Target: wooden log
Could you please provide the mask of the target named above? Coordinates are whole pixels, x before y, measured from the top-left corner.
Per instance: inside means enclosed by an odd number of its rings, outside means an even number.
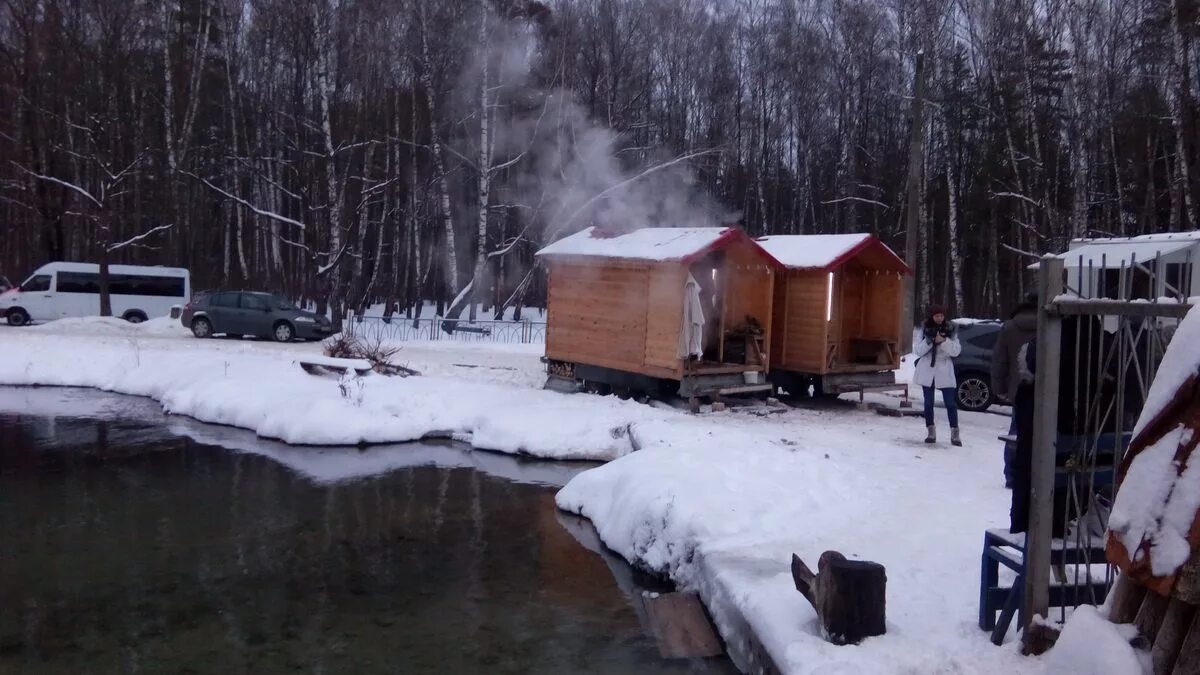
[[[1158,632],[1153,642],[1151,652],[1154,675],[1171,675],[1187,632],[1193,621],[1196,611],[1196,607],[1177,598],[1172,598],[1168,603]]]
[[[1193,618],[1186,634],[1181,644],[1176,662],[1173,671],[1173,675],[1195,675],[1200,672],[1200,613],[1196,613]]]
[[[1134,624],[1140,636],[1145,639],[1147,644],[1154,644],[1164,618],[1169,599],[1157,594],[1147,592],[1134,620]]]
[[[1193,555],[1190,560],[1177,571],[1177,578],[1172,589],[1172,595],[1192,605],[1200,605],[1200,556]]]
[[[1119,624],[1132,622],[1135,618],[1146,593],[1146,589],[1125,574],[1121,574],[1118,578],[1112,591],[1112,600],[1109,621]]]
[[[826,551],[820,557],[816,574],[795,554],[792,559],[792,574],[797,589],[813,606],[822,625],[824,638],[836,645],[857,644],[867,637],[881,635],[886,632],[885,606],[886,602],[886,572],[884,566],[874,562],[848,560],[837,551]]]

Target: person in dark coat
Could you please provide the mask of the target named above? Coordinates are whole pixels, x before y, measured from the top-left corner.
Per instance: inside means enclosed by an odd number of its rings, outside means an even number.
[[[1037,327],[1037,294],[1028,294],[1014,310],[1001,329],[992,354],[991,371],[991,379],[993,390],[1000,401],[1012,405],[1016,398],[1018,386],[1020,382],[1020,365],[1018,361],[1018,353],[1023,346],[1036,337]],[[1004,475],[1006,487],[1011,488],[1013,481],[1013,461],[1016,451],[1016,441],[1010,440],[1004,444]],[[1015,437],[1017,430],[1017,420],[1014,412],[1008,434],[1010,438]]]
[[[1104,383],[1112,378],[1096,369],[1106,351],[1108,339],[1098,318],[1069,316],[1062,319],[1059,368],[1059,397],[1056,426],[1056,466],[1061,466],[1081,445],[1085,445],[1089,435],[1101,430],[1086,428],[1088,399],[1077,395],[1077,390],[1104,396]],[[1033,391],[1037,365],[1037,337],[1023,345],[1018,354],[1019,379],[1013,403],[1013,414],[1017,429],[1017,450],[1014,456],[1012,498],[1010,514],[1010,531],[1015,533],[1027,531],[1029,519],[1035,410],[1038,404]],[[1056,485],[1053,496],[1052,537],[1063,537],[1069,522],[1079,515],[1073,507],[1068,490]]]

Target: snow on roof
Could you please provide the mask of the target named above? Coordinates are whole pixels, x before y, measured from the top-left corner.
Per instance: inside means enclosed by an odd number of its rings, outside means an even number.
[[[582,231],[559,240],[541,249],[536,256],[575,256],[654,261],[685,261],[699,256],[737,237],[746,236],[736,227],[670,228],[643,228],[611,236],[600,234],[593,226]]]
[[[1167,577],[1174,574],[1189,558],[1192,548],[1189,535],[1200,506],[1200,457],[1191,457],[1188,451],[1180,462],[1179,454],[1197,441],[1194,436],[1198,431],[1189,425],[1190,406],[1195,407],[1192,391],[1185,391],[1191,378],[1200,377],[1200,309],[1192,308],[1178,327],[1157,371],[1135,429],[1129,452],[1130,460],[1116,496],[1109,523],[1110,537],[1115,537],[1134,566],[1145,566],[1151,577]]]
[[[156,266],[123,265],[113,264],[108,266],[110,274],[123,274],[153,276],[177,276],[188,275],[187,268]],[[47,274],[57,271],[89,273],[99,273],[99,264],[95,263],[71,262],[52,262],[41,266],[35,270],[33,274]]]
[[[1079,245],[1113,243],[1138,242],[1190,241],[1200,241],[1200,230],[1193,231],[1158,233],[1127,237],[1087,238],[1080,238],[1071,240],[1071,248]]]
[[[1160,256],[1166,256],[1194,246],[1198,240],[1190,239],[1173,239],[1131,240],[1111,240],[1092,242],[1071,249],[1057,256],[1064,261],[1066,267],[1120,268],[1153,260]]]
[[[887,267],[906,271],[907,269],[902,260],[889,248],[871,234],[836,234],[832,235],[779,235],[765,236],[755,240],[785,267],[797,269],[832,269],[869,247],[874,247],[886,254],[882,260],[887,260]]]

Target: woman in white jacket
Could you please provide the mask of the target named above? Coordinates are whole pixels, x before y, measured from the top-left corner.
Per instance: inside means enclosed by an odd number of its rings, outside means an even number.
[[[951,443],[955,446],[961,446],[956,401],[956,380],[952,360],[960,354],[961,347],[952,323],[947,320],[944,307],[932,307],[924,325],[922,339],[913,347],[916,357],[914,383],[922,387],[924,396],[924,416],[927,429],[926,443],[936,443],[936,430],[934,420],[934,408],[935,388],[941,392],[951,430]]]

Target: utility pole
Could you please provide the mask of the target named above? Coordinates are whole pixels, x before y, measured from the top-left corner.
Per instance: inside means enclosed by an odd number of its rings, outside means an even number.
[[[904,277],[904,305],[901,321],[901,337],[903,353],[911,353],[912,347],[913,327],[916,321],[917,261],[917,243],[924,136],[924,53],[921,49],[916,56],[913,97],[912,102],[908,173],[906,187],[906,224],[904,258],[912,273]]]

